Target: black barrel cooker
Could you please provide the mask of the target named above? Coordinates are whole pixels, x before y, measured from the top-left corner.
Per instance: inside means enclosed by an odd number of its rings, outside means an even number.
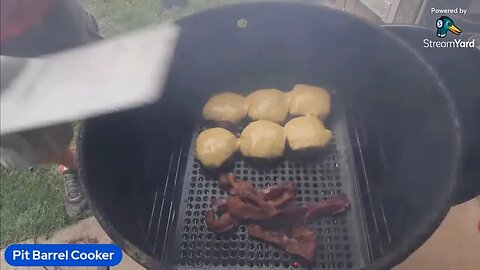
[[[420,53],[390,32],[346,13],[324,7],[286,3],[265,2],[225,6],[189,16],[178,22],[182,29],[165,93],[155,105],[85,121],[79,137],[80,172],[85,190],[95,216],[109,235],[128,254],[148,269],[289,269],[293,268],[326,269],[388,269],[402,261],[430,236],[445,216],[455,195],[463,156],[461,127],[454,101],[442,79]],[[318,219],[312,226],[317,233],[318,247],[314,265],[308,266],[301,260],[267,243],[250,238],[242,225],[237,232],[219,236],[207,231],[202,215],[209,207],[210,198],[226,195],[218,186],[216,177],[202,168],[193,155],[195,137],[202,125],[201,109],[210,96],[223,90],[246,94],[256,89],[272,87],[288,91],[297,82],[322,86],[332,93],[332,113],[325,124],[333,131],[334,140],[330,148],[317,157],[307,160],[287,158],[270,167],[258,167],[236,156],[233,171],[238,177],[251,180],[258,188],[291,180],[297,185],[297,204],[319,201],[343,193],[351,200],[351,208],[343,215]]]
[[[425,48],[423,42],[425,38],[432,39],[435,35],[435,31],[424,27],[405,25],[385,25],[384,27],[401,38],[408,42],[410,46],[419,52],[432,66],[447,86],[452,97],[457,105],[456,107],[461,121],[464,149],[465,151],[462,157],[462,171],[461,178],[458,184],[458,190],[454,202],[456,204],[466,201],[480,194],[480,77],[480,39],[478,39],[475,48]],[[475,37],[480,37],[480,24],[476,32],[468,32],[464,33],[460,36],[449,35],[445,40],[451,40],[461,38],[465,41]]]

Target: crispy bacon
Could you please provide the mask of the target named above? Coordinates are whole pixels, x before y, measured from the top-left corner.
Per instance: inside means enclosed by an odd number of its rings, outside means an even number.
[[[236,181],[236,178],[234,174],[232,173],[224,173],[226,174],[221,174],[219,177],[219,187],[223,189],[229,190],[232,188]]]
[[[336,197],[321,202],[313,203],[304,206],[300,206],[284,209],[277,215],[269,219],[263,221],[261,224],[266,227],[275,229],[276,228],[294,227],[310,223],[316,219],[323,216],[330,216],[339,214],[343,212],[348,208],[349,204],[348,198],[343,195]]]
[[[263,220],[270,218],[278,214],[279,210],[272,205],[263,199],[263,197],[253,192],[240,190],[236,195],[232,195],[227,199],[228,205],[228,211],[233,216],[240,219]]]
[[[326,216],[331,216],[339,214],[345,212],[348,207],[349,207],[350,203],[346,195],[339,195],[341,196],[334,197],[321,202],[314,203],[308,205],[308,210],[305,217],[305,222],[310,222],[319,217]]]
[[[280,184],[271,186],[258,191],[263,195],[263,199],[268,202],[272,205],[279,209],[287,205],[296,198],[296,185],[292,182],[287,182]]]
[[[227,200],[224,198],[218,198],[212,197],[210,201],[212,210],[216,213],[223,213],[227,211]]]
[[[205,221],[209,230],[213,232],[218,234],[227,232],[237,227],[238,225],[238,221],[233,218],[228,212],[226,212],[220,215],[220,217],[216,218],[216,216],[213,210],[208,210],[205,215]]]
[[[224,233],[237,227],[240,221],[247,223],[248,232],[252,236],[277,245],[288,252],[299,256],[310,262],[313,260],[317,245],[316,236],[313,230],[304,226],[320,217],[335,215],[346,211],[350,204],[348,198],[344,195],[339,196],[322,201],[302,206],[288,206],[296,198],[296,185],[292,182],[287,182],[262,189],[254,189],[252,182],[237,179],[233,173],[220,175],[219,186],[229,191],[230,196],[226,198],[211,198],[212,210],[207,211],[205,218],[208,229],[216,233]]]
[[[299,256],[310,262],[312,261],[316,251],[317,245],[315,232],[311,229],[303,226],[296,227],[290,230],[280,230],[276,231],[272,230],[268,230],[257,224],[248,224],[247,229],[248,233],[252,236],[276,245],[288,252]]]
[[[229,191],[230,194],[235,194],[239,191],[250,191],[254,192],[255,190],[251,182],[249,181],[245,181],[237,179],[233,173],[226,173],[228,174],[224,174],[220,175],[219,180],[219,184],[220,188],[224,189]]]

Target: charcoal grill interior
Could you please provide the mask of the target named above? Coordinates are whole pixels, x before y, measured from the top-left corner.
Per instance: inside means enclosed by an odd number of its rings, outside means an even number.
[[[178,264],[186,267],[218,266],[283,267],[288,268],[298,264],[302,266],[301,260],[266,243],[249,237],[243,224],[237,232],[220,236],[208,231],[203,220],[204,212],[210,208],[210,197],[227,197],[226,192],[218,188],[216,175],[205,170],[194,158],[194,142],[197,132],[195,132],[192,141],[185,146],[187,156],[182,194],[178,208],[174,244],[170,254],[180,254]],[[357,193],[354,169],[348,159],[352,154],[344,119],[345,115],[341,110],[336,110],[332,115],[331,127],[336,135],[336,139],[329,148],[316,156],[302,161],[286,152],[285,158],[270,165],[259,165],[245,160],[238,156],[232,170],[239,178],[252,181],[256,187],[261,188],[287,181],[295,181],[297,188],[297,204],[302,204],[316,202],[342,194],[346,194],[354,200],[358,201],[359,197]],[[314,264],[309,266],[324,268],[328,266],[340,269],[351,269],[364,264],[363,259],[366,254],[357,253],[358,249],[367,252],[365,240],[363,237],[361,209],[357,203],[352,208],[351,214],[336,217],[320,219],[311,226],[319,233],[319,252]]]
[[[90,202],[98,221],[119,245],[135,259],[148,268],[205,269],[220,269],[228,267],[277,268],[307,267],[302,261],[267,243],[250,238],[242,225],[236,233],[218,236],[207,231],[201,213],[208,209],[210,197],[225,195],[217,186],[214,174],[205,171],[192,156],[193,141],[202,124],[200,109],[212,94],[228,90],[246,94],[255,89],[270,87],[288,90],[297,82],[324,86],[332,92],[334,111],[326,124],[334,131],[334,143],[320,155],[307,162],[289,157],[267,168],[259,168],[237,156],[232,170],[241,178],[251,180],[259,187],[293,180],[299,189],[297,204],[321,200],[340,193],[348,194],[353,206],[344,216],[318,219],[313,225],[318,235],[319,245],[313,269],[353,269],[390,267],[399,262],[429,237],[446,213],[455,183],[460,138],[454,108],[443,85],[425,62],[392,35],[348,15],[325,8],[288,4],[257,3],[224,7],[189,17],[179,22],[182,31],[165,92],[161,100],[152,106],[90,120],[83,124],[79,141],[81,177]],[[236,26],[239,19],[247,19],[247,28]],[[328,25],[336,25],[335,32]]]

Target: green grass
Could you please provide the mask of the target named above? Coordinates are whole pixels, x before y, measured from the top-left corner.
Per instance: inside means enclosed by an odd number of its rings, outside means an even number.
[[[91,0],[87,3],[89,8],[95,16],[100,27],[102,34],[106,37],[126,32],[135,29],[163,22],[173,21],[193,13],[213,7],[231,3],[248,2],[253,0],[190,0],[188,7],[177,7],[170,9],[163,9],[161,0]]]
[[[11,243],[19,242],[42,235],[48,234],[53,231],[71,224],[77,220],[68,217],[64,209],[63,200],[63,177],[57,173],[54,166],[43,166],[35,168],[33,172],[26,170],[21,170],[11,171],[2,168],[0,179],[0,219],[1,223],[0,230],[0,246],[2,248]]]
[[[68,217],[64,209],[63,198],[63,179],[56,171],[56,166],[37,166],[33,172],[26,170],[11,171],[2,168],[0,178],[0,249],[11,243],[20,242],[49,233],[78,221]],[[106,38],[139,28],[168,21],[173,21],[192,13],[212,7],[231,3],[251,1],[252,0],[190,0],[188,7],[168,9],[163,9],[161,0],[88,0],[86,5],[96,17],[102,33]]]

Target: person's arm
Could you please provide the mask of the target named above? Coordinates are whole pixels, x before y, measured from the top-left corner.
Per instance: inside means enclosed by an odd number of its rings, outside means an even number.
[[[41,24],[44,19],[54,6],[57,0],[1,0],[0,13],[0,42],[10,39],[22,34],[30,28],[35,26]]]

